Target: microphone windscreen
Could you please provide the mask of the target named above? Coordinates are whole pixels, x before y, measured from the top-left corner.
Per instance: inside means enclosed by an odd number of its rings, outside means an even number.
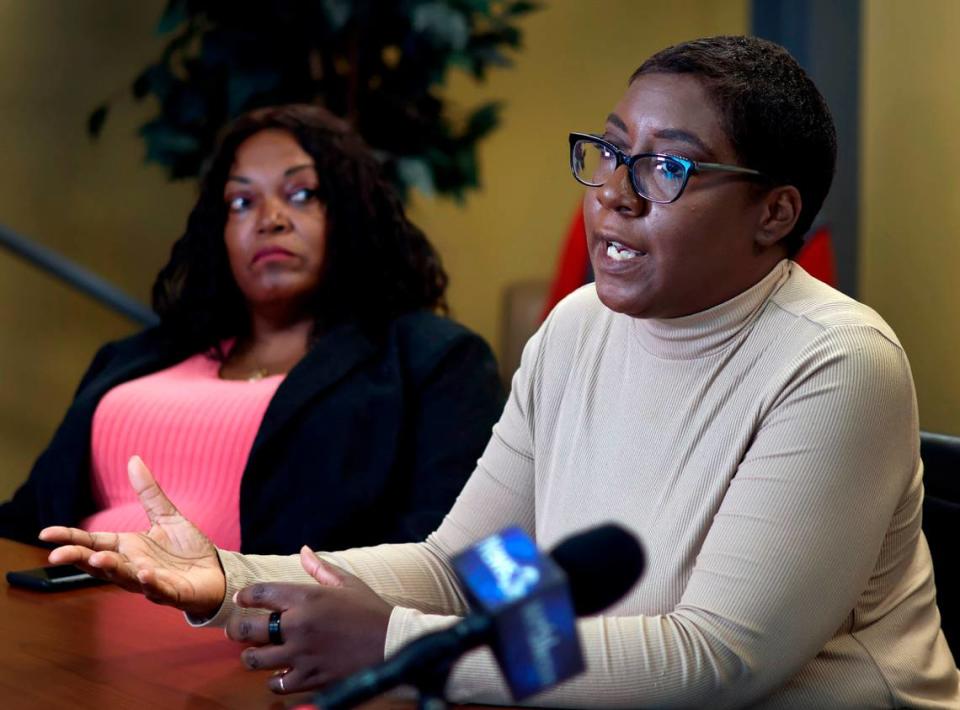
[[[645,554],[639,542],[633,534],[620,525],[608,523],[569,537],[562,541],[550,552],[550,556],[566,573],[576,616],[593,615],[612,605],[631,589],[644,570]]]

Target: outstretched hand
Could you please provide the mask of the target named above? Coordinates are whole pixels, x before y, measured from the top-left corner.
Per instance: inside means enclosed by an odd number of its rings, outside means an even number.
[[[245,649],[241,659],[250,669],[277,669],[278,673],[270,678],[267,686],[276,693],[296,692],[319,687],[359,669],[383,660],[386,635],[392,607],[358,578],[322,561],[306,545],[301,551],[301,565],[319,584],[257,583],[242,590],[235,596],[238,606],[263,608],[280,613],[281,645],[269,645],[268,616],[235,616],[226,624],[227,635],[234,640],[253,644],[258,647]]]
[[[156,482],[150,471],[139,457],[133,456],[128,463],[128,477],[151,523],[147,533],[125,533],[89,532],[75,528],[56,526],[46,528],[40,532],[40,540],[62,544],[51,552],[48,559],[53,564],[73,563],[96,577],[106,579],[129,591],[141,593],[156,603],[170,605],[197,616],[212,616],[221,605],[225,591],[225,578],[214,545],[188,520],[181,515]]]

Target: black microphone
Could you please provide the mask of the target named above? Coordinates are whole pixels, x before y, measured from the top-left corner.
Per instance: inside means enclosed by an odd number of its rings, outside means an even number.
[[[565,538],[550,551],[550,556],[566,573],[576,616],[587,616],[597,614],[612,605],[628,592],[643,573],[646,561],[644,551],[636,537],[624,528],[614,523],[608,523]]]
[[[434,685],[444,682],[453,662],[467,651],[483,644],[497,645],[505,636],[521,634],[514,624],[517,606],[527,604],[534,597],[555,594],[555,586],[548,589],[537,588],[535,583],[523,591],[510,607],[501,611],[472,613],[450,628],[417,638],[381,663],[348,676],[315,696],[315,703],[326,710],[350,708],[401,684]],[[614,603],[630,590],[643,571],[645,560],[643,550],[634,535],[617,524],[606,524],[566,538],[550,552],[550,558],[566,575],[566,586],[575,614],[579,616],[596,614]],[[480,596],[461,572],[461,578],[474,602]],[[572,641],[579,661],[579,644],[571,624]],[[498,536],[491,536],[458,557],[465,555]],[[498,659],[505,674],[511,669],[504,667],[507,662],[498,652]],[[549,685],[534,685],[536,693]],[[568,672],[550,686],[572,675]],[[509,528],[502,535],[518,531]],[[438,694],[443,688],[432,688]],[[582,664],[574,672],[582,670]]]

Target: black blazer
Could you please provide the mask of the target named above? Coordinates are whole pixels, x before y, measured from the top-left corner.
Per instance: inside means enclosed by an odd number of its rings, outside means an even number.
[[[354,325],[339,326],[322,336],[282,382],[264,414],[243,474],[240,495],[241,550],[247,553],[293,554],[304,544],[327,551],[390,542],[419,541],[438,526],[472,471],[502,410],[503,395],[494,357],[483,339],[450,320],[423,311],[399,316],[380,336],[371,336]],[[0,505],[0,535],[36,544],[39,530],[48,525],[74,525],[97,509],[92,498],[89,464],[92,414],[103,395],[116,385],[170,366],[178,360],[163,346],[158,330],[152,329],[106,345],[97,353],[51,442],[11,501]]]

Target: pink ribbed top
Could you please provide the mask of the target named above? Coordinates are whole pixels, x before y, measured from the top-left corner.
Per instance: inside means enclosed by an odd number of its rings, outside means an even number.
[[[148,520],[127,480],[127,460],[134,454],[140,455],[178,509],[222,549],[240,550],[239,494],[241,478],[261,420],[284,375],[277,375],[250,382],[219,379],[219,363],[201,353],[162,371],[116,386],[103,397],[95,412],[92,425],[91,448],[92,489],[99,511],[80,522],[80,527],[90,530],[130,531],[146,529]]]

